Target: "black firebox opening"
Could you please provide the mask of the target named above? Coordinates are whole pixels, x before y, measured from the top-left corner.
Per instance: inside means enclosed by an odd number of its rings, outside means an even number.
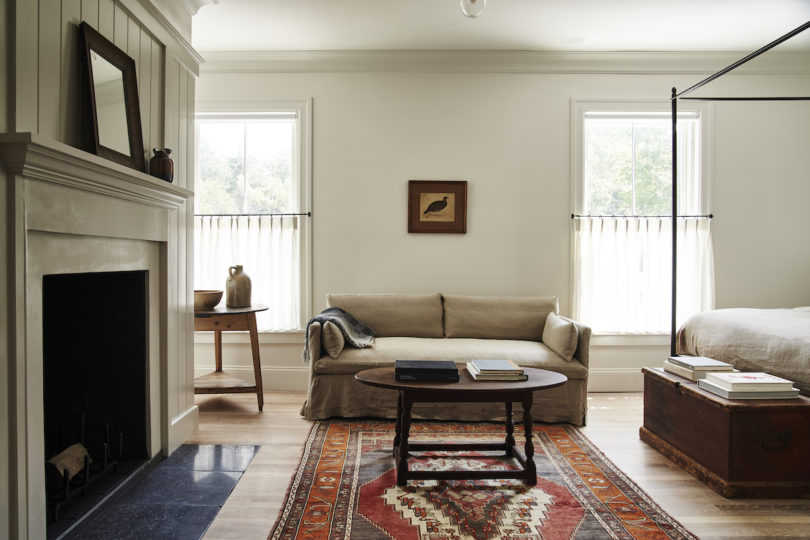
[[[43,275],[43,378],[46,479],[51,520],[58,516],[58,509],[69,493],[89,491],[87,477],[102,475],[115,476],[120,474],[118,464],[148,459],[147,437],[148,291],[148,271],[113,272]],[[90,469],[74,475],[68,486],[54,475],[54,468],[49,461],[77,443],[89,455]]]

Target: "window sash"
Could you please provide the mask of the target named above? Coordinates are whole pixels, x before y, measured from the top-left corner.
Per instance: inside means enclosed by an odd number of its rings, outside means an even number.
[[[586,217],[589,213],[584,175],[585,167],[585,128],[588,121],[605,122],[627,120],[640,123],[665,121],[670,125],[671,113],[657,103],[575,102],[573,109],[574,133],[572,199],[574,203],[574,213],[583,218],[572,220],[573,316],[591,326],[595,332],[668,334],[671,321],[671,216],[648,216]],[[677,299],[679,319],[714,307],[714,283],[713,252],[709,218],[677,219],[679,253],[678,272],[679,294]],[[678,125],[679,215],[708,215],[708,184],[705,180],[707,137],[707,108],[699,106],[693,110],[680,111]]]
[[[253,282],[252,302],[269,305],[269,311],[257,313],[257,323],[260,331],[297,331],[302,329],[311,315],[311,224],[309,220],[311,203],[311,100],[297,102],[271,103],[198,102],[196,134],[199,139],[199,123],[250,123],[294,120],[291,163],[291,191],[289,207],[282,213],[195,215],[195,288],[224,289],[229,266],[242,264]]]

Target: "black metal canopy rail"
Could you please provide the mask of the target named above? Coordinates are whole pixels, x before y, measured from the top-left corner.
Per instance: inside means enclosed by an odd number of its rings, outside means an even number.
[[[679,93],[673,86],[671,97],[672,161],[672,216],[673,220],[679,217],[677,203],[678,198],[677,183],[677,104],[679,99],[709,101],[803,101],[810,100],[810,96],[794,96],[790,97],[780,96],[734,97],[684,97],[687,95],[737,68],[806,30],[810,27],[810,20],[768,44]],[[676,309],[677,287],[677,229],[673,227],[672,232],[672,275],[671,318],[671,337],[670,352],[672,356],[676,355]]]

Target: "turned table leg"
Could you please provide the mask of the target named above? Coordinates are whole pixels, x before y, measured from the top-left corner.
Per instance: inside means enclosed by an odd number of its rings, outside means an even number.
[[[403,402],[403,391],[398,392],[397,404],[397,408],[395,428],[395,434],[393,444],[393,454],[396,459],[396,453],[400,443],[401,439],[401,435],[400,435],[402,424]]]
[[[506,452],[506,456],[510,457],[514,455],[515,440],[513,434],[514,430],[513,413],[513,403],[510,401],[505,402],[506,416],[506,436],[505,440]]]
[[[526,483],[530,485],[536,485],[537,481],[536,465],[533,458],[534,454],[533,437],[533,422],[531,410],[533,400],[532,391],[523,392],[522,402],[523,410],[523,419],[525,439],[526,471]]]
[[[400,438],[398,450],[395,455],[397,470],[397,485],[402,486],[406,485],[408,472],[408,453],[409,449],[408,444],[409,432],[411,421],[411,411],[412,403],[407,396],[402,396],[402,410],[399,434]]]

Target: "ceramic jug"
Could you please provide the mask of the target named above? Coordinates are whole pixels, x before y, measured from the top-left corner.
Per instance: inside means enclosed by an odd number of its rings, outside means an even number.
[[[153,151],[155,155],[150,160],[149,171],[152,176],[163,179],[168,182],[172,182],[174,171],[174,163],[170,156],[172,150],[167,148],[161,149],[154,148]]]
[[[244,273],[242,264],[229,267],[229,275],[226,281],[226,307],[249,307],[251,304],[251,281],[248,275]]]

